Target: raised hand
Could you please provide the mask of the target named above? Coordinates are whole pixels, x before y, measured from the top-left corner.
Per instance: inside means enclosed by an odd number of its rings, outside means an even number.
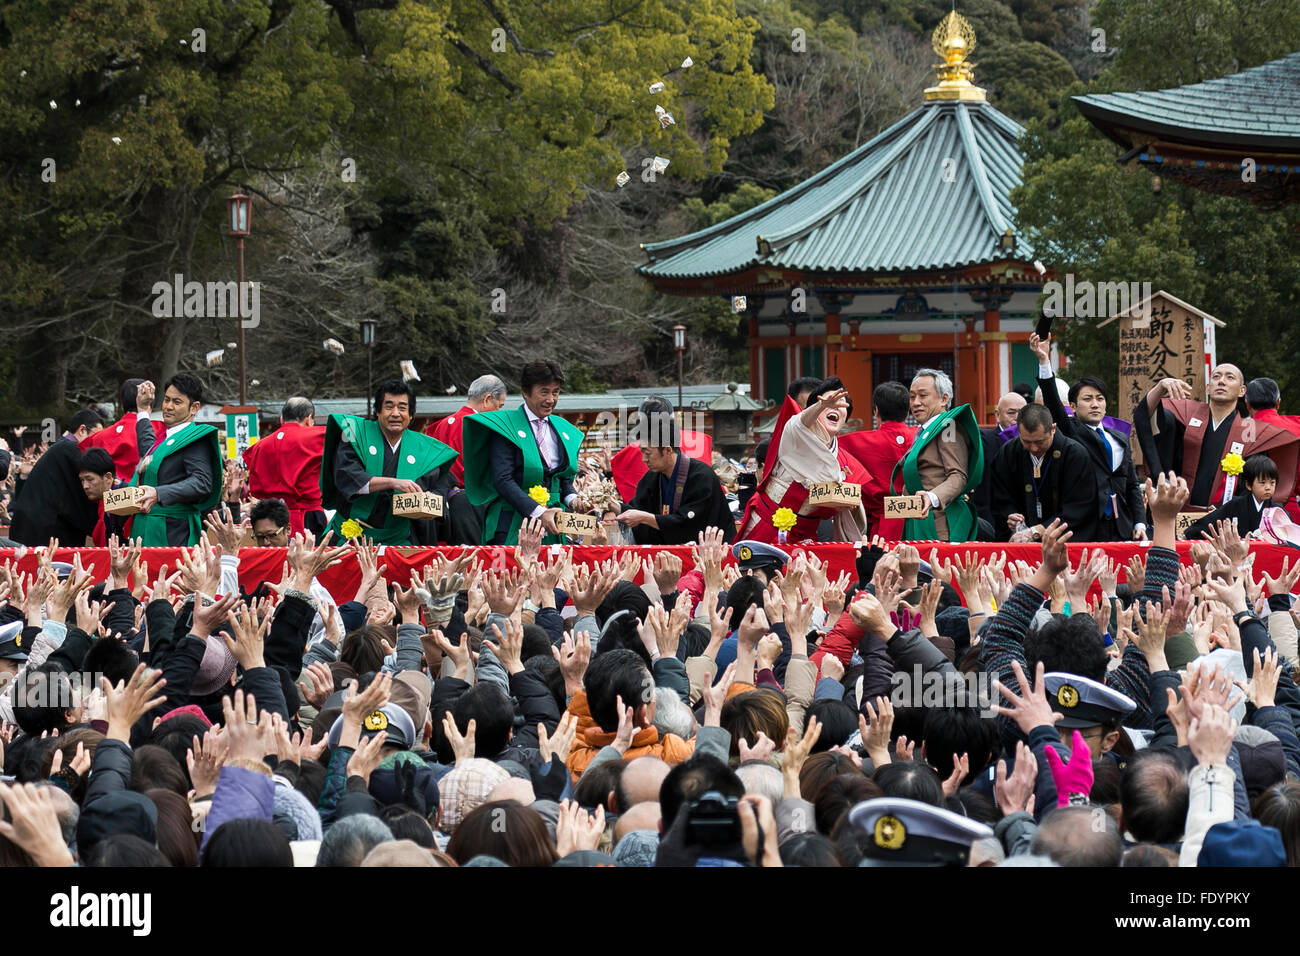
[[[1010,717],[1025,734],[1040,726],[1053,726],[1062,719],[1062,715],[1054,713],[1046,700],[1044,666],[1041,661],[1037,663],[1034,683],[1028,682],[1019,661],[1012,661],[1011,667],[1023,696],[1016,694],[999,681],[994,680],[993,689],[1001,693],[1009,705],[995,704],[992,709],[995,713]]]
[[[465,733],[461,734],[449,711],[443,718],[443,725],[444,735],[453,750],[455,764],[459,765],[470,759],[474,758],[476,751],[476,720],[471,718],[468,722]]]
[[[776,744],[764,732],[760,730],[752,747],[745,738],[740,738],[737,743],[739,759],[743,762],[750,760],[768,761],[776,750]]]
[[[197,735],[193,737],[191,749],[186,752],[186,760],[196,797],[206,797],[214,793],[217,785],[220,769],[225,763],[229,749],[221,743],[221,731],[210,727],[205,733],[201,741]]]
[[[1015,812],[1033,813],[1035,798],[1034,794],[1037,776],[1037,760],[1032,751],[1023,741],[1017,741],[1014,769],[1008,777],[1006,759],[999,759],[995,772],[995,798],[1003,814],[1008,815]]]
[[[224,642],[244,671],[265,667],[264,648],[265,637],[270,627],[270,617],[260,620],[253,609],[241,604],[230,617],[231,628],[235,634],[233,638],[228,634],[223,635]]]
[[[1058,807],[1069,805],[1073,798],[1088,799],[1094,780],[1091,751],[1080,731],[1076,729],[1073,733],[1071,754],[1068,762],[1062,760],[1054,747],[1049,746],[1045,748],[1045,756],[1056,786]]]
[[[70,867],[75,865],[72,855],[63,839],[58,813],[58,805],[49,789],[29,784],[12,785],[0,783],[0,802],[6,810],[9,822],[0,821],[0,835],[29,854],[39,867]]]
[[[561,763],[566,763],[576,736],[578,721],[577,716],[566,711],[561,718],[553,735],[548,735],[544,724],[539,723],[537,727],[539,747],[543,765],[547,764],[554,758],[558,758]]]
[[[594,850],[599,844],[605,829],[604,807],[600,805],[592,816],[575,801],[565,799],[561,804],[556,829],[557,854],[562,858],[580,850]]]
[[[166,696],[159,696],[166,683],[160,671],[149,671],[142,662],[135,669],[130,677],[114,686],[104,677],[100,678],[102,689],[106,697],[108,729],[106,736],[129,743],[131,728],[148,711],[166,702]]]
[[[566,635],[562,643],[558,648],[552,646],[552,652],[560,667],[561,673],[565,681],[567,695],[571,696],[583,689],[583,679],[591,657],[591,638],[585,631],[574,636]]]
[[[430,632],[442,653],[454,663],[454,678],[469,682],[473,673],[472,666],[472,655],[467,634],[462,634],[458,644],[452,644],[439,629]]]
[[[1228,708],[1207,704],[1199,715],[1191,718],[1188,730],[1188,744],[1199,765],[1209,766],[1225,766],[1237,727],[1236,721],[1232,719]]]
[[[310,680],[310,688],[307,681],[300,680],[297,685],[304,698],[310,705],[319,711],[334,692],[334,684],[331,669],[322,662],[316,661],[308,665],[306,669],[306,675]]]
[[[239,523],[235,522],[228,507],[224,505],[219,510],[215,509],[207,515],[203,525],[210,539],[220,545],[224,554],[238,555],[246,532],[249,526],[246,520]]]
[[[801,736],[793,726],[788,729],[785,748],[782,752],[781,763],[785,798],[797,798],[801,796],[799,779],[802,768],[821,734],[822,726],[816,717],[809,717],[803,734]]]
[[[500,661],[509,675],[517,674],[524,670],[521,658],[523,634],[522,628],[508,617],[505,621],[505,634],[494,623],[490,629],[495,638],[495,642],[485,639],[483,643],[490,648]]]
[[[875,707],[868,701],[864,701],[866,715],[859,714],[858,720],[862,745],[868,756],[877,767],[890,763],[889,743],[894,719],[893,703],[886,697],[880,696],[875,699]],[[910,751],[906,759],[911,759]]]

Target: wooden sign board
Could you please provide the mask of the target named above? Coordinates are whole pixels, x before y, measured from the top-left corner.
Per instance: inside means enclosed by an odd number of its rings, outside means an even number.
[[[1175,532],[1177,536],[1183,536],[1191,525],[1205,516],[1209,512],[1181,512],[1176,516],[1175,527]]]
[[[393,495],[392,512],[395,516],[403,517],[413,520],[428,520],[442,516],[444,503],[442,496],[427,491],[418,493],[397,493]]]
[[[1108,414],[1127,419],[1154,385],[1166,378],[1175,378],[1188,383],[1196,401],[1205,401],[1209,364],[1212,360],[1215,327],[1222,327],[1222,322],[1161,290],[1119,315],[1110,317],[1102,326],[1119,320],[1119,350],[1118,401]],[[1141,451],[1137,440],[1130,440],[1135,464],[1142,464]]]
[[[560,534],[583,536],[593,535],[599,530],[599,519],[594,515],[564,512],[560,512],[555,515],[555,522],[557,530]]]
[[[814,482],[809,487],[808,503],[815,507],[858,507],[861,503],[862,492],[860,484],[848,482]]]
[[[922,518],[927,510],[916,495],[910,496],[885,496],[883,503],[883,516],[887,518]]]
[[[109,490],[104,493],[103,500],[104,509],[106,513],[118,516],[128,516],[141,513],[140,500],[143,490],[138,487],[124,487]]]

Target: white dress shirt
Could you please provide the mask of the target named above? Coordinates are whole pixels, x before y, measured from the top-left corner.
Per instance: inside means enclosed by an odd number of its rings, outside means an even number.
[[[525,402],[524,409],[545,466],[549,471],[558,468],[560,461],[560,452],[556,431],[549,421],[549,416],[542,418],[536,415]],[[538,504],[528,516],[532,519],[537,519],[548,509]],[[570,494],[564,501],[567,508],[577,494]]]

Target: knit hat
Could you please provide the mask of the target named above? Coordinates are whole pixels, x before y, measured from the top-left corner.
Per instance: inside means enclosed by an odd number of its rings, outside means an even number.
[[[453,833],[463,819],[473,810],[487,801],[491,792],[495,787],[509,778],[509,774],[495,763],[485,758],[470,758],[458,764],[438,781],[440,813],[439,828],[449,834]]]
[[[1255,795],[1284,780],[1286,775],[1286,758],[1280,739],[1270,731],[1262,727],[1248,724],[1239,727],[1233,739],[1240,760],[1242,781],[1249,795]]]
[[[279,825],[281,819],[295,831],[292,835],[286,834],[292,842],[296,840],[320,840],[323,836],[321,821],[318,811],[304,795],[295,789],[277,781],[274,793],[274,808],[273,821]]]
[[[157,806],[141,793],[130,791],[113,791],[83,807],[79,816],[76,833],[78,850],[83,859],[88,858],[97,844],[104,838],[119,834],[127,834],[139,837],[151,845],[156,845]]]
[[[361,862],[360,867],[434,867],[435,863],[430,853],[412,840],[405,839],[385,842],[373,848]]]
[[[1177,671],[1184,669],[1188,663],[1198,657],[1199,653],[1194,640],[1188,632],[1183,632],[1168,636],[1164,647],[1167,662],[1170,670]]]
[[[1213,825],[1206,834],[1197,861],[1197,867],[1285,867],[1287,863],[1280,832],[1276,828],[1264,826],[1255,820],[1225,822]]]
[[[637,830],[625,834],[615,846],[612,854],[616,867],[653,867],[659,844],[659,834],[652,830]]]
[[[186,716],[193,716],[200,720],[208,727],[213,726],[212,722],[197,705],[192,704],[188,704],[173,709],[164,714],[160,720],[160,725],[175,717]]]
[[[220,635],[211,635],[206,640],[206,648],[191,685],[191,695],[201,697],[213,693],[228,683],[236,668],[237,662]]]

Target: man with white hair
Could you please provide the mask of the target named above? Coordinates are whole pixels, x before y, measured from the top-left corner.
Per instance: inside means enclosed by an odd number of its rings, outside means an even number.
[[[961,542],[975,540],[978,528],[976,510],[966,496],[979,485],[983,472],[983,446],[976,421],[968,404],[952,408],[953,386],[950,378],[940,370],[925,368],[916,372],[909,390],[911,414],[921,425],[910,451],[895,470],[901,469],[906,493],[917,498],[923,510],[921,518],[909,518],[905,523],[903,540],[937,540]]]
[[[458,456],[451,465],[450,472],[454,485],[447,497],[447,536],[449,544],[477,545],[481,542],[483,517],[482,510],[472,505],[464,494],[463,423],[467,417],[476,413],[497,411],[505,406],[507,390],[503,381],[495,375],[487,374],[474,379],[468,388],[466,404],[454,413],[427,427],[424,432],[456,450]]]
[[[307,530],[320,537],[328,524],[323,510],[319,476],[324,447],[325,427],[315,425],[314,404],[307,397],[293,396],[283,404],[278,428],[246,449],[241,456],[248,470],[249,492],[257,500],[281,499],[288,508],[289,522],[285,529],[289,536]]]

